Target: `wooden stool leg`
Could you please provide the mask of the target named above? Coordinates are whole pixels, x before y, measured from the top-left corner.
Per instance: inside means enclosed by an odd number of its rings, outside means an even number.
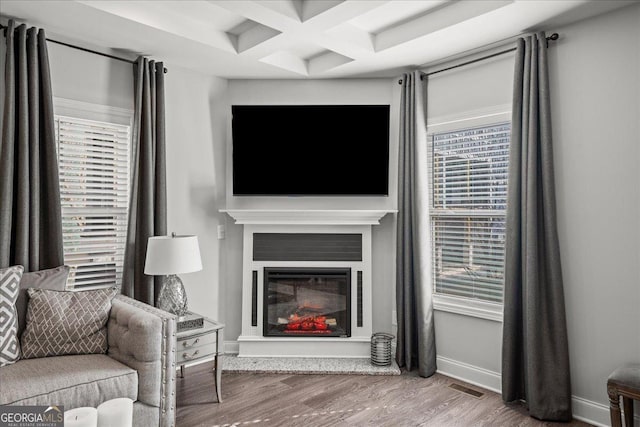
[[[634,414],[633,401],[631,398],[623,396],[622,400],[623,400],[624,415],[625,425],[627,427],[633,427],[634,421]]]
[[[621,413],[620,408],[619,399],[619,395],[616,388],[612,386],[608,386],[607,389],[608,394],[610,403],[610,415],[612,427],[622,427]]]

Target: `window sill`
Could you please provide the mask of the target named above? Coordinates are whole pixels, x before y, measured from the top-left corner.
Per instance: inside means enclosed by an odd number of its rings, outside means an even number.
[[[468,316],[499,322],[503,322],[503,306],[500,304],[490,303],[482,301],[478,301],[465,298],[455,297],[439,294],[433,294],[433,302],[434,310],[448,312]]]

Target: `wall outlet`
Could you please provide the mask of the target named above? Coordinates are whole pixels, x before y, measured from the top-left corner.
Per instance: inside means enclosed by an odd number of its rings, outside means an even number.
[[[391,324],[394,326],[397,326],[397,314],[396,310],[392,310],[391,314],[392,314]]]
[[[221,224],[217,226],[217,237],[220,241],[221,240],[225,239],[226,235],[226,230],[225,226]]]

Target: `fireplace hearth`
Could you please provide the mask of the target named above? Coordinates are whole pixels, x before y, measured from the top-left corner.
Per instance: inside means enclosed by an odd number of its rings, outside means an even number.
[[[268,337],[351,337],[351,268],[272,268],[266,267],[264,271],[264,307],[263,336]]]

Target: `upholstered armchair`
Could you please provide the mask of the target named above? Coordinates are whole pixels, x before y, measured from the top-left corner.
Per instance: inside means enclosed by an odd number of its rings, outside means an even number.
[[[113,300],[107,326],[108,354],[69,355],[27,359],[22,359],[13,364],[0,368],[0,405],[64,405],[65,409],[86,406],[96,407],[106,400],[121,397],[128,397],[134,400],[133,426],[175,427],[175,341],[176,325],[174,315],[118,294]]]
[[[137,400],[134,405],[134,426],[151,425],[148,420],[154,420],[153,425],[164,427],[175,427],[175,395],[176,321],[174,315],[124,296],[120,295],[114,299],[107,327],[108,333],[108,356],[137,371],[138,381]]]

